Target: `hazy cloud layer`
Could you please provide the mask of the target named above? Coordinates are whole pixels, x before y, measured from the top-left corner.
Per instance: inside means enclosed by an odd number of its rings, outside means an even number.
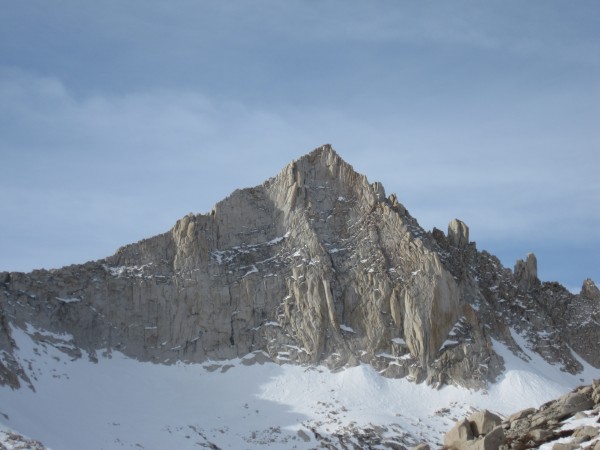
[[[498,254],[508,266],[531,250],[537,253],[542,277],[577,287],[585,276],[600,280],[600,182],[597,175],[600,159],[600,102],[599,33],[593,23],[600,9],[594,2],[582,2],[577,10],[554,2],[491,2],[484,7],[471,2],[400,6],[395,2],[250,2],[54,2],[11,3],[0,20],[0,195],[0,270],[29,270],[36,267],[53,267],[106,256],[121,245],[168,230],[186,212],[205,212],[236,188],[255,185],[276,174],[286,163],[327,142],[369,179],[382,181],[388,192],[394,192],[425,228],[443,228],[455,216],[467,221],[477,245]]]

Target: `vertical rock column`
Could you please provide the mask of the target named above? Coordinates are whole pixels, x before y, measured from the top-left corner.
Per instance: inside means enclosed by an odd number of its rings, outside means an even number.
[[[514,275],[520,288],[524,290],[529,290],[540,283],[540,282],[537,276],[537,261],[536,256],[532,253],[528,253],[526,260],[518,259],[514,268]]]

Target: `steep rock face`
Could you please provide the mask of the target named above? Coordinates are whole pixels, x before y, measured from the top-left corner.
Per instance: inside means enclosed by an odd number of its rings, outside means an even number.
[[[469,229],[467,225],[463,222],[457,219],[453,219],[450,223],[448,227],[448,238],[450,242],[453,246],[461,248],[466,247],[469,242]]]
[[[18,382],[19,368],[11,364],[10,326],[34,327],[72,334],[77,345],[94,357],[95,351],[116,349],[136,358],[158,362],[193,361],[239,357],[262,351],[277,362],[327,363],[332,369],[361,362],[375,365],[384,375],[438,383],[454,383],[480,388],[502,371],[503,363],[493,350],[493,339],[504,342],[517,352],[520,348],[515,336],[522,336],[541,355],[573,372],[582,369],[571,348],[593,365],[600,366],[599,303],[583,295],[576,297],[557,284],[539,282],[534,255],[517,264],[514,274],[486,252],[478,252],[464,223],[454,219],[448,227],[448,236],[436,229],[426,233],[392,194],[388,198],[380,183],[371,183],[340,158],[330,146],[323,146],[287,166],[275,177],[256,187],[235,191],[205,215],[186,215],[167,233],[121,248],[110,258],[58,270],[0,274],[2,348],[5,352],[0,374],[2,383]]]

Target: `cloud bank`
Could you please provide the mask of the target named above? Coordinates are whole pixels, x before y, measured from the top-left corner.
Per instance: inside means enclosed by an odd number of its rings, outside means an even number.
[[[467,222],[479,247],[498,254],[507,266],[530,251],[537,252],[542,279],[556,279],[575,288],[588,275],[600,282],[600,215],[599,202],[600,133],[596,124],[600,113],[599,34],[593,22],[598,6],[584,1],[577,10],[546,2],[474,4],[423,6],[381,2],[376,5],[359,3],[253,2],[201,3],[182,0],[176,8],[164,2],[34,3],[10,5],[0,20],[0,195],[0,270],[30,270],[37,267],[56,267],[109,255],[122,245],[168,230],[183,214],[205,212],[236,188],[256,185],[281,170],[288,162],[327,142],[360,172],[394,192],[426,229],[442,228],[455,216]]]

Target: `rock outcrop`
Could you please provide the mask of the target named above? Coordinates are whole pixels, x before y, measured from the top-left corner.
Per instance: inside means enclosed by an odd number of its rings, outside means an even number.
[[[540,284],[537,275],[537,257],[532,253],[528,253],[525,262],[521,259],[517,260],[514,269],[514,275],[521,288],[528,290]]]
[[[593,280],[589,279],[584,280],[581,291],[580,295],[588,299],[593,300],[600,302],[600,289],[596,285]]]
[[[0,449],[5,450],[49,450],[41,442],[25,437],[18,433],[13,431],[0,428]]]
[[[553,401],[546,403],[538,409],[530,408],[514,414],[503,420],[487,411],[480,411],[468,418],[458,422],[445,436],[444,442],[447,448],[459,450],[466,449],[490,449],[499,450],[538,448],[545,444],[553,450],[586,448],[594,450],[600,446],[600,380],[595,380],[592,385],[578,388]],[[486,416],[493,417],[482,427]]]
[[[456,218],[449,225],[447,235],[436,229],[426,233],[393,194],[387,197],[381,183],[370,183],[326,145],[289,164],[275,177],[254,188],[238,190],[219,203],[207,214],[189,215],[179,220],[169,232],[120,248],[116,254],[102,260],[53,270],[0,274],[0,383],[16,386],[20,383],[31,384],[12,357],[11,328],[25,328],[35,338],[34,328],[72,335],[75,346],[94,360],[96,352],[118,350],[134,358],[162,363],[234,358],[254,353],[281,363],[323,363],[333,369],[367,362],[387,377],[405,377],[434,384],[456,384],[480,389],[502,372],[503,361],[494,350],[494,341],[504,344],[518,354],[531,350],[573,374],[582,369],[580,358],[600,368],[600,306],[589,290],[575,296],[558,284],[538,281],[536,258],[531,254],[512,271],[503,267],[498,259],[469,242],[469,228]],[[529,348],[522,348],[521,336]]]
[[[445,436],[444,441],[444,445],[448,448],[460,450],[496,450],[505,443],[506,439],[504,432],[501,426],[502,419],[494,413],[486,410],[482,410],[474,413],[468,419],[464,419],[458,422]]]
[[[466,247],[469,242],[469,229],[467,225],[463,222],[457,219],[453,219],[448,226],[448,238],[451,244],[457,247],[461,248]]]

